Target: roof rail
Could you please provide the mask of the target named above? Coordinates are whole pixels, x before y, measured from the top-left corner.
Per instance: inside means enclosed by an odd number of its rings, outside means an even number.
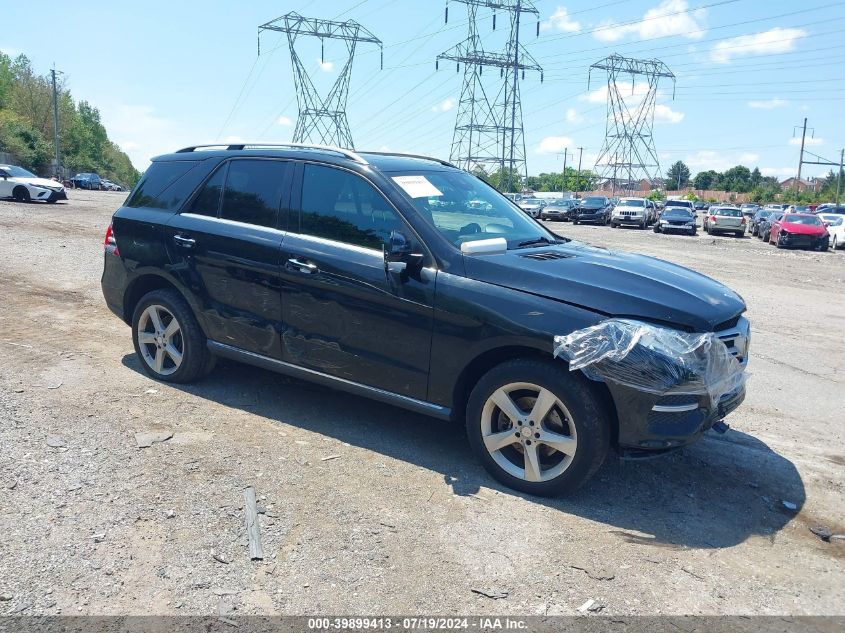
[[[198,145],[186,147],[179,150],[175,153],[187,153],[202,149],[217,148],[223,149],[229,151],[237,151],[247,149],[262,149],[266,148],[271,149],[278,148],[311,149],[335,152],[356,162],[365,165],[369,164],[364,158],[354,151],[337,147],[316,144],[298,143],[293,142],[280,144],[264,143],[222,143]]]
[[[438,158],[424,155],[394,152],[387,152],[365,151],[364,153],[373,155],[386,156],[398,156],[433,161],[445,166],[452,167],[456,169],[461,169],[449,161]]]

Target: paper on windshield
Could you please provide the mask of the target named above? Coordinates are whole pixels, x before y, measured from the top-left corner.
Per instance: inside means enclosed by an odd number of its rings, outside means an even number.
[[[442,192],[435,187],[425,176],[418,175],[416,176],[398,176],[391,178],[412,198],[432,197],[443,196]]]

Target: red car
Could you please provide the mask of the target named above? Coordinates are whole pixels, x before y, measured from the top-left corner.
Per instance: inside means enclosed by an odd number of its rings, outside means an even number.
[[[785,213],[783,217],[772,224],[769,240],[770,244],[775,244],[778,248],[785,247],[809,248],[825,251],[829,248],[829,235],[824,224],[816,215],[809,214]]]

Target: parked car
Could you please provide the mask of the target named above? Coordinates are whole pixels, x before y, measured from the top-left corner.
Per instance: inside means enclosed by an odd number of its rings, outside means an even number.
[[[757,212],[761,209],[759,205],[751,203],[745,203],[740,206],[741,211],[746,218],[749,224]]]
[[[769,244],[774,244],[779,248],[787,247],[796,248],[808,248],[814,250],[827,251],[829,246],[829,235],[824,224],[817,215],[811,214],[785,213],[783,217],[772,223],[769,240]]]
[[[817,215],[826,227],[830,237],[830,248],[834,251],[845,245],[845,215],[829,213],[822,213]]]
[[[816,213],[839,214],[845,214],[845,205],[840,206],[832,205],[828,205],[830,206],[826,206],[821,210]]]
[[[641,229],[647,228],[650,224],[650,220],[652,215],[653,203],[643,198],[621,198],[616,206],[612,209],[610,224],[612,229],[621,226],[634,226]]]
[[[612,203],[607,197],[599,196],[588,196],[580,201],[579,206],[572,210],[571,215],[573,224],[585,223],[600,224],[606,224],[610,222],[612,208]]]
[[[103,190],[120,192],[125,191],[125,188],[118,184],[104,178],[101,183],[101,187]]]
[[[716,206],[718,207],[711,207],[705,215],[703,221],[703,229],[707,234],[731,233],[738,237],[742,237],[746,231],[747,222],[745,217],[739,208],[734,207]]]
[[[756,212],[752,218],[748,223],[748,229],[752,236],[758,236],[758,229],[761,223],[770,216],[774,211],[766,209],[761,209]]]
[[[19,202],[41,201],[52,203],[67,199],[65,188],[60,182],[39,177],[20,166],[5,164],[0,164],[0,198],[12,198]]]
[[[543,209],[547,204],[546,201],[535,197],[531,197],[529,198],[523,198],[518,202],[518,206],[529,215],[535,219],[539,218]]]
[[[655,224],[653,229],[655,233],[669,233],[680,232],[695,236],[697,233],[697,222],[696,215],[691,211],[687,209],[679,207],[673,207],[665,210],[658,221]]]
[[[773,223],[783,217],[783,212],[774,212],[759,223],[757,236],[763,241],[768,242],[770,237],[771,230]]]
[[[664,207],[664,212],[670,208],[683,208],[695,213],[695,209],[693,203],[687,200],[667,200]]]
[[[742,403],[746,391],[742,379],[713,399],[708,390],[722,384],[721,376],[697,370],[643,341],[636,356],[664,386],[658,391],[593,380],[555,356],[555,336],[582,333],[609,320],[669,340],[698,334],[726,344],[707,347],[724,356],[735,378],[744,376],[749,328],[743,300],[727,287],[697,272],[654,258],[593,248],[555,235],[517,210],[498,191],[472,175],[438,159],[314,147],[232,145],[189,149],[155,159],[105,232],[102,289],[108,307],[129,325],[140,368],[155,380],[179,383],[195,382],[212,369],[216,356],[247,363],[447,420],[464,421],[471,446],[486,469],[503,484],[530,494],[548,495],[570,490],[595,473],[611,447],[630,457],[662,453],[691,443]],[[491,217],[466,223],[467,201],[479,199],[492,205]],[[434,198],[448,203],[430,207]]]
[[[693,207],[695,211],[704,211],[708,209],[708,206],[706,202],[701,200],[697,200],[693,202]]]
[[[100,177],[95,173],[79,173],[70,180],[76,188],[91,190],[101,190],[102,181]]]
[[[577,205],[577,201],[570,199],[556,199],[549,202],[542,210],[540,216],[541,220],[562,221],[569,221],[572,209]]]

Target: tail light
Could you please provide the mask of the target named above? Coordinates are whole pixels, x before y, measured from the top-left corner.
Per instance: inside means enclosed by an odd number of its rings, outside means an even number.
[[[741,225],[746,225],[747,222],[745,217],[744,216],[741,220]]]
[[[713,214],[710,218],[710,221],[714,223],[717,221],[717,217],[714,215]]]
[[[104,250],[111,253],[116,256],[119,256],[119,252],[116,241],[112,225],[110,224],[105,235],[104,244]]]

